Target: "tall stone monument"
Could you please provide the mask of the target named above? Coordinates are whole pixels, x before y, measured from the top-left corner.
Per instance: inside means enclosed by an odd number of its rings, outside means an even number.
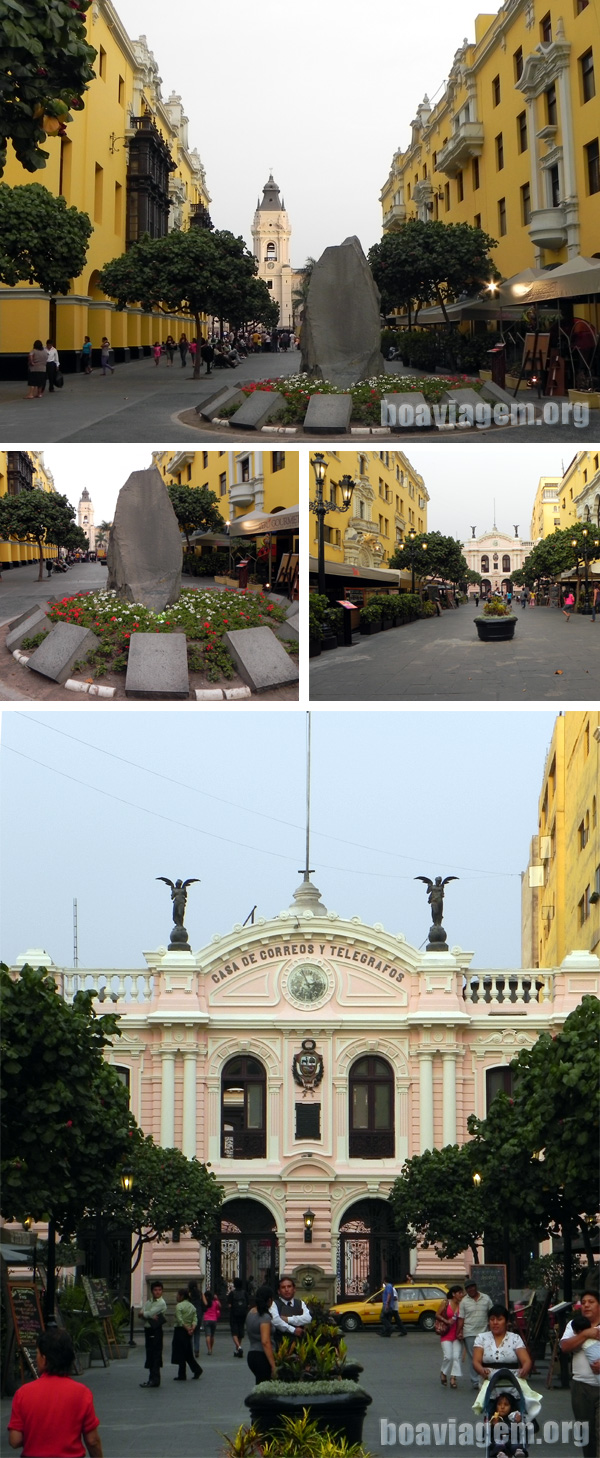
[[[139,604],[158,612],[178,601],[181,592],[182,544],[179,526],[164,483],[155,465],[148,469],[133,472],[119,492],[107,553],[108,575],[108,588],[125,601]]]
[[[353,384],[384,372],[384,364],[380,346],[381,331],[380,296],[358,237],[349,237],[340,245],[328,247],[313,268],[301,331],[302,368],[311,375],[329,382],[344,390]]]

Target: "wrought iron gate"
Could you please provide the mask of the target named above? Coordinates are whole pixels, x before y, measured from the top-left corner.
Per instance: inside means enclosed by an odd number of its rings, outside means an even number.
[[[231,1232],[215,1238],[207,1251],[206,1278],[206,1287],[213,1290],[221,1297],[231,1288],[234,1277],[240,1277],[249,1294],[265,1283],[276,1287],[279,1275],[279,1251],[277,1235],[273,1232],[262,1234],[248,1234]]]
[[[341,1232],[338,1237],[336,1290],[338,1302],[373,1294],[390,1275],[397,1281],[404,1280],[409,1270],[409,1250],[402,1246],[401,1235],[393,1233],[380,1234],[367,1231]]]

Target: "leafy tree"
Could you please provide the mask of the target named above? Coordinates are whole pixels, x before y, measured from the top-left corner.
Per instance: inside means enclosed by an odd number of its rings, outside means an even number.
[[[410,313],[413,304],[420,306],[437,300],[449,325],[446,304],[465,294],[472,295],[491,279],[501,276],[488,254],[497,244],[487,233],[468,224],[446,224],[440,221],[422,222],[413,218],[398,232],[386,234],[381,242],[371,248],[368,256],[373,275],[382,295],[382,306],[386,314],[399,305]]]
[[[441,1259],[453,1259],[470,1246],[475,1264],[479,1261],[478,1244],[482,1239],[488,1215],[484,1201],[473,1181],[473,1174],[477,1167],[473,1160],[472,1147],[468,1144],[463,1146],[451,1145],[426,1152],[407,1161],[403,1167],[400,1178],[396,1179],[389,1196],[397,1229],[401,1232],[405,1243],[411,1247],[422,1244],[426,1247],[434,1247]]]
[[[49,154],[40,148],[47,135],[63,135],[66,123],[72,119],[68,109],[83,110],[83,94],[94,75],[93,66],[97,51],[87,43],[85,17],[92,0],[0,0],[0,25],[3,53],[0,99],[0,176],[6,164],[7,140],[11,139],[18,160],[29,173],[44,168]]]
[[[472,569],[468,569],[463,580],[466,580],[467,584],[481,584],[482,579],[481,574]]]
[[[36,541],[39,553],[39,567],[38,582],[43,578],[43,549],[45,544],[62,545],[87,545],[87,538],[77,526],[75,519],[75,509],[66,497],[55,492],[47,493],[37,489],[21,491],[17,496],[6,496],[0,499],[0,536],[6,540],[12,538],[22,541]]]
[[[175,484],[167,487],[168,492],[178,523],[186,538],[187,551],[191,551],[190,533],[197,530],[216,532],[224,528],[225,523],[217,507],[217,496],[205,486],[198,488]]]
[[[162,238],[152,240],[146,235],[125,254],[109,262],[100,273],[99,283],[104,292],[116,300],[118,309],[140,302],[145,311],[155,309],[168,313],[183,311],[193,316],[197,340],[201,338],[201,315],[213,314],[235,325],[247,319],[266,317],[272,309],[272,302],[265,284],[256,278],[256,261],[246,248],[244,240],[224,231],[211,231],[205,228],[191,228],[185,232],[176,230]],[[199,377],[201,358],[197,350],[193,377]]]
[[[567,1241],[572,1226],[580,1230],[590,1267],[593,1263],[591,1236],[597,1217],[597,1156],[599,1129],[598,1048],[600,1040],[600,1002],[594,996],[586,996],[555,1035],[543,1032],[532,1047],[521,1051],[512,1064],[514,1097],[497,1094],[484,1121],[472,1115],[467,1122],[473,1138],[472,1149],[482,1176],[481,1191],[498,1191],[506,1224],[513,1230],[523,1227],[549,1236],[560,1231]]]
[[[563,529],[557,529],[549,536],[540,540],[526,559],[522,567],[513,574],[513,581],[517,584],[533,588],[544,578],[556,579],[565,571],[577,568],[583,561],[583,549],[586,541],[588,545],[588,560],[597,560],[600,556],[600,548],[595,551],[592,545],[596,535],[593,529],[583,522],[578,521]]]
[[[1,1036],[2,1186],[0,1211],[6,1220],[53,1219],[66,1237],[74,1232],[85,1211],[100,1209],[114,1181],[114,1171],[128,1154],[134,1129],[124,1085],[102,1055],[115,1036],[120,1036],[116,1015],[97,1016],[92,1007],[93,993],[78,992],[72,1005],[67,1005],[47,969],[25,966],[16,978],[1,963],[2,1032]]]
[[[132,1271],[139,1265],[145,1243],[165,1242],[174,1230],[188,1232],[196,1240],[207,1243],[218,1228],[218,1219],[224,1193],[212,1171],[196,1159],[188,1160],[178,1148],[163,1148],[155,1144],[151,1136],[138,1136],[132,1146],[129,1163],[133,1176],[133,1186],[130,1195],[125,1195],[119,1182],[115,1182],[112,1198],[104,1207],[118,1223],[131,1229],[134,1237],[132,1252]]]
[[[416,551],[415,562],[415,574],[421,578],[430,577],[448,581],[455,584],[466,579],[468,570],[467,562],[463,555],[461,542],[438,532],[418,533],[413,540]],[[408,551],[397,546],[390,560],[389,566],[398,569],[410,567],[410,557]]]
[[[79,276],[84,268],[88,244],[93,228],[88,215],[66,204],[64,197],[55,197],[42,185],[35,183],[12,188],[1,182],[0,187],[0,282],[12,287],[22,280],[38,285],[44,293],[53,294],[68,294],[71,279]]]

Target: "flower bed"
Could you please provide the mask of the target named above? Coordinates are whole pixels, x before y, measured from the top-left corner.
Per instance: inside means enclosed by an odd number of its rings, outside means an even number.
[[[464,375],[425,377],[403,376],[384,374],[350,386],[345,391],[325,381],[317,380],[306,374],[296,374],[285,377],[240,383],[240,388],[246,396],[261,391],[281,393],[287,402],[285,412],[278,419],[278,423],[285,425],[302,424],[310,398],[316,394],[350,394],[353,400],[352,421],[372,425],[381,425],[381,401],[384,395],[391,392],[404,393],[420,392],[430,404],[437,404],[447,389],[468,385],[478,391],[482,385],[481,380]],[[221,418],[230,418],[239,406],[233,405],[220,411]]]
[[[235,671],[232,660],[221,639],[227,630],[266,625],[285,621],[285,609],[267,601],[264,595],[233,590],[219,592],[184,589],[177,604],[158,614],[138,604],[122,603],[114,593],[107,590],[63,598],[49,610],[48,616],[52,623],[69,622],[92,630],[100,640],[99,646],[86,660],[86,667],[91,668],[95,677],[126,670],[130,638],[137,632],[173,633],[177,631],[186,633],[189,671],[204,673],[211,682],[233,677]]]

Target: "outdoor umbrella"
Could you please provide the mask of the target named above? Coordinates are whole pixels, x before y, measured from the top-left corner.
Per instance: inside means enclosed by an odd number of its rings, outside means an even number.
[[[600,259],[578,256],[544,274],[533,282],[525,300],[527,304],[568,298],[572,299],[600,295]]]

